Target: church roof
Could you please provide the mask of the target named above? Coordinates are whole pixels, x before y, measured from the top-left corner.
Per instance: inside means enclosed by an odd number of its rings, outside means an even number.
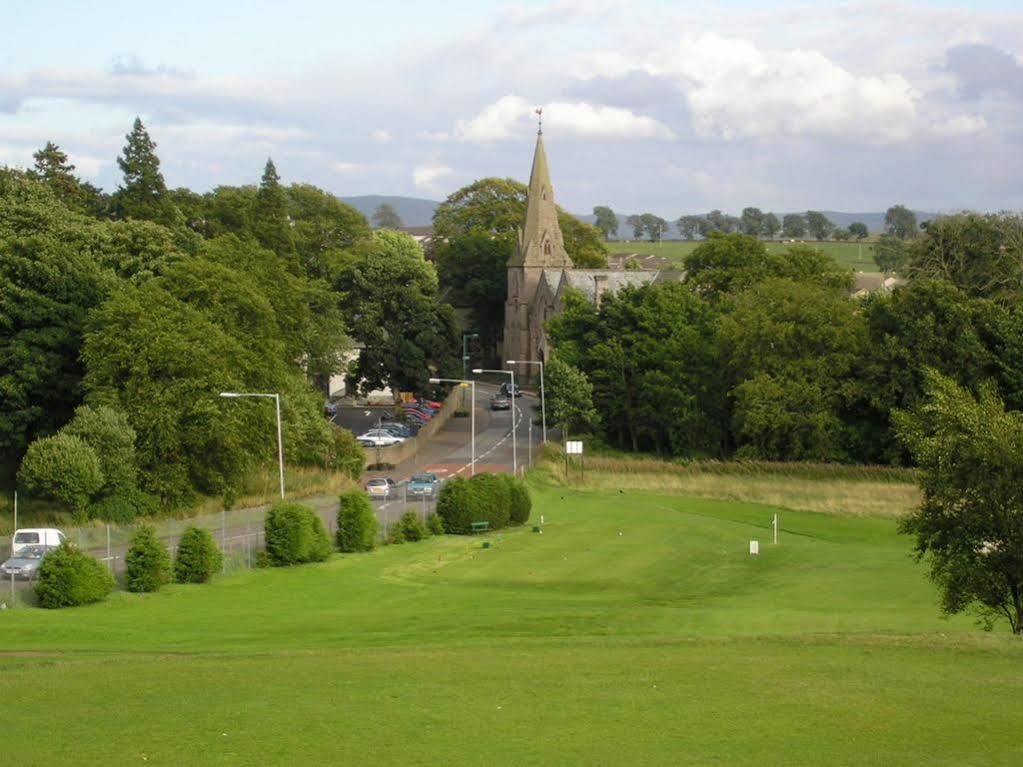
[[[519,231],[516,251],[508,262],[508,266],[570,268],[572,263],[564,248],[563,237],[558,221],[557,212],[543,140],[542,133],[538,132],[528,190],[527,209],[524,224]]]
[[[616,292],[627,286],[638,287],[655,281],[660,272],[647,270],[631,270],[623,271],[615,270],[571,269],[562,271],[561,284],[581,291],[591,302],[596,302],[598,281],[603,284],[603,292]]]

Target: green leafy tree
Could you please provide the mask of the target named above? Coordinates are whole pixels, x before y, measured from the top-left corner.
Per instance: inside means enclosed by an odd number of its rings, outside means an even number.
[[[670,225],[666,220],[651,213],[644,213],[640,217],[643,230],[649,242],[660,242],[664,233],[670,230]]]
[[[613,235],[617,236],[618,230],[618,220],[617,216],[611,208],[607,206],[595,206],[592,213],[595,217],[595,225],[601,232],[606,241]]]
[[[156,592],[171,579],[171,561],[166,546],[159,539],[154,528],[149,525],[142,525],[132,538],[130,547],[125,557],[126,574],[125,584],[128,591],[139,593]]]
[[[702,216],[688,215],[683,215],[676,221],[676,225],[683,240],[691,240],[695,239],[697,234],[703,234],[701,225],[706,222]]]
[[[775,213],[769,212],[764,215],[762,224],[761,233],[765,236],[771,239],[775,238],[783,226]]]
[[[136,434],[125,415],[107,406],[95,407],[84,405],[76,409],[73,419],[62,429],[63,433],[79,438],[93,449],[99,461],[104,483],[101,489],[102,493],[111,495],[136,490],[138,472],[135,446]]]
[[[909,260],[909,251],[905,242],[890,234],[883,234],[873,245],[873,258],[879,269],[887,274],[900,272],[905,268]]]
[[[990,299],[1010,305],[1018,303],[1023,294],[1023,217],[1011,215],[960,214],[940,217],[929,223],[926,233],[910,245],[906,272],[913,279],[927,278],[948,280],[971,296]]]
[[[915,238],[918,234],[917,219],[915,214],[903,205],[895,205],[886,210],[885,217],[885,227],[886,233],[901,240],[907,240]]]
[[[866,225],[862,222],[857,221],[851,223],[848,228],[848,230],[853,237],[858,240],[863,240],[868,236],[869,232]]]
[[[792,239],[801,239],[806,235],[807,227],[806,220],[803,215],[794,213],[783,215],[782,224],[782,232],[785,237]]]
[[[357,243],[370,240],[372,233],[364,216],[354,208],[342,202],[333,195],[309,184],[293,184],[287,188],[289,216],[293,241],[301,265],[308,276],[329,281],[334,278],[341,252]]]
[[[64,504],[79,518],[84,518],[89,501],[99,493],[104,483],[100,460],[93,449],[82,439],[68,434],[59,434],[37,440],[30,445],[18,473],[18,484],[31,496],[54,499]]]
[[[266,552],[272,564],[276,566],[284,566],[325,561],[331,553],[331,544],[321,519],[312,508],[297,503],[282,501],[275,502],[268,511],[264,521],[265,531]]]
[[[81,206],[83,195],[79,180],[74,174],[75,166],[69,162],[68,156],[55,144],[51,141],[47,141],[46,145],[34,154],[34,171],[37,176],[52,189],[57,198],[69,207],[74,208]]]
[[[835,240],[840,241],[847,241],[851,239],[853,235],[849,229],[840,227],[836,227],[832,233]]]
[[[173,568],[175,580],[179,583],[208,583],[216,573],[221,570],[223,563],[223,556],[212,536],[208,531],[191,525],[184,531],[177,545]]]
[[[353,489],[341,494],[337,519],[336,543],[338,550],[344,553],[370,551],[375,547],[379,526],[370,501],[363,491]]]
[[[393,529],[395,541],[399,543],[408,542],[417,542],[426,538],[428,534],[427,530],[420,517],[419,513],[413,509],[407,509],[401,516],[397,524]]]
[[[108,569],[99,562],[68,543],[64,543],[45,557],[40,565],[35,593],[40,607],[51,609],[85,605],[103,601],[115,587],[114,579]]]
[[[640,215],[634,214],[626,217],[626,224],[632,228],[633,232],[633,239],[639,240],[643,237],[644,227],[642,219]]]
[[[565,437],[569,434],[590,431],[600,423],[599,415],[593,403],[593,388],[583,372],[562,361],[556,354],[550,358],[545,366],[545,393],[550,421],[560,427]]]
[[[765,216],[761,209],[754,207],[745,207],[740,216],[740,230],[745,234],[752,236],[758,236],[763,233]]]
[[[822,213],[818,211],[807,211],[805,215],[807,228],[814,239],[819,240],[827,240],[835,228],[833,223]]]
[[[262,246],[272,251],[291,265],[293,270],[298,267],[294,262],[295,252],[288,212],[288,197],[280,182],[280,178],[272,159],[268,158],[266,162],[254,205],[253,216],[253,232]]]
[[[575,268],[607,268],[607,249],[604,243],[604,239],[599,229],[583,222],[569,214],[559,211],[559,226],[562,232],[565,249]]]
[[[904,411],[896,415],[899,433],[921,470],[922,503],[914,513],[901,522],[901,531],[915,536],[917,557],[929,561],[931,578],[940,588],[942,611],[952,615],[975,607],[986,627],[991,628],[997,620],[1006,619],[1013,634],[1023,634],[1023,414],[1007,410],[991,385],[982,386],[977,398],[951,380],[932,372],[927,375],[927,398],[915,412]]]
[[[160,167],[160,161],[156,154],[156,145],[145,128],[140,118],[136,117],[132,130],[126,137],[126,143],[117,161],[124,178],[123,184],[119,187],[113,198],[114,208],[120,217],[154,221],[166,225],[174,225],[180,216],[169,197]]]
[[[354,480],[358,480],[361,476],[366,465],[365,452],[354,434],[346,428],[333,427],[331,431],[333,436],[333,448],[327,460],[327,467],[333,469]]]
[[[392,205],[388,203],[382,203],[375,208],[371,219],[376,229],[400,229],[402,226],[402,220]]]

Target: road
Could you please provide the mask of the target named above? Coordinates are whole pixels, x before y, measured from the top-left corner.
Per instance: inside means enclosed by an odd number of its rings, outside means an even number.
[[[443,481],[455,476],[469,477],[472,472],[470,441],[470,418],[451,418],[416,455],[387,472],[367,472],[362,483],[373,477],[389,476],[400,486],[391,499],[373,503],[383,530],[398,520],[406,507],[404,485],[414,473],[433,472]],[[512,411],[489,411],[489,400],[498,390],[498,385],[478,384],[476,402],[476,472],[511,472],[513,468]],[[207,528],[234,559],[251,565],[255,552],[262,547],[262,519],[268,506],[232,511],[223,526],[221,515],[214,514],[186,521]],[[542,438],[541,426],[530,426],[531,416],[539,406],[538,398],[526,394],[515,401],[515,435],[518,467],[521,472],[537,454]],[[336,527],[337,498],[333,495],[304,498],[301,502],[315,509],[332,535]],[[172,550],[177,544],[182,523],[178,521],[167,521],[158,525],[159,536]],[[108,551],[115,571],[122,571],[127,545],[122,536],[116,536]],[[108,550],[105,545],[85,545],[85,549],[96,558],[106,561]],[[423,512],[424,516],[432,511],[432,502],[409,501],[407,505]],[[363,410],[358,416],[373,424],[377,416],[373,411],[367,416]],[[0,601],[11,585],[4,582],[0,587]],[[15,582],[15,590],[21,590],[29,586],[24,582]],[[66,530],[70,540],[76,541],[76,531]],[[339,420],[348,423],[343,413]]]

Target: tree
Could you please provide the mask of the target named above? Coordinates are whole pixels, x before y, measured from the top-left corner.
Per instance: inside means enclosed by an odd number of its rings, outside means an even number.
[[[301,504],[280,500],[273,504],[267,513],[264,521],[266,551],[271,563],[276,566],[283,566],[325,561],[331,553],[331,542],[322,520],[312,508]]]
[[[555,355],[550,358],[545,366],[545,391],[548,411],[551,422],[561,428],[565,437],[570,433],[576,433],[593,429],[600,423],[600,417],[593,404],[593,388],[583,372],[560,360],[559,356]]]
[[[89,501],[98,494],[104,483],[100,460],[93,449],[80,438],[65,433],[38,439],[30,445],[18,473],[18,482],[29,495],[41,498],[50,498],[65,504],[78,518],[84,518]]]
[[[99,602],[106,598],[115,586],[114,579],[108,568],[66,542],[45,557],[40,565],[35,593],[40,607],[51,609],[84,605]]]
[[[786,238],[795,239],[802,239],[806,233],[806,220],[801,214],[791,213],[783,215],[782,224],[782,233]]]
[[[400,229],[402,226],[402,220],[392,205],[388,203],[382,203],[376,207],[371,218],[375,228],[380,229],[384,228],[389,229]]]
[[[748,207],[743,209],[740,218],[740,230],[745,234],[752,236],[758,236],[762,234],[764,228],[765,216],[763,212],[759,208],[753,207]]]
[[[834,224],[822,213],[818,211],[807,211],[806,216],[806,222],[807,228],[815,240],[827,240],[834,228]]]
[[[762,234],[772,240],[778,233],[781,230],[782,226],[776,214],[769,212],[763,216]]]
[[[173,226],[179,214],[168,196],[164,179],[160,169],[160,162],[155,152],[156,146],[144,126],[140,118],[136,117],[132,130],[126,137],[126,143],[121,155],[117,159],[118,165],[123,174],[124,181],[113,197],[114,208],[120,217],[148,220]]]
[[[569,214],[559,210],[558,216],[559,226],[562,232],[565,249],[575,268],[592,268],[601,269],[607,267],[607,249],[604,243],[604,239],[599,229],[584,222]]]
[[[495,352],[504,324],[504,304],[507,294],[507,264],[515,249],[515,240],[510,234],[494,235],[479,230],[463,235],[459,235],[439,244],[436,251],[436,262],[439,285],[446,299],[455,306],[470,309],[469,327],[480,334],[481,347]]]
[[[268,157],[255,200],[253,226],[254,234],[262,246],[272,251],[291,264],[294,257],[294,246],[288,214],[288,197],[280,182],[280,178],[272,159]]]
[[[900,272],[906,265],[909,259],[908,249],[905,242],[890,234],[883,234],[873,245],[873,258],[879,269],[886,274]]]
[[[918,232],[916,215],[903,205],[896,205],[889,208],[885,214],[885,225],[886,233],[901,240],[907,240],[915,238]]]
[[[74,174],[75,166],[69,162],[68,157],[58,146],[51,141],[47,141],[46,146],[33,154],[35,174],[52,189],[57,198],[69,207],[77,207],[81,205],[82,192],[78,178]]]
[[[101,489],[104,494],[110,495],[132,491],[137,488],[137,461],[135,447],[136,434],[125,415],[107,406],[95,407],[84,405],[76,409],[73,419],[60,431],[66,434],[79,438],[93,449],[99,461],[104,483]]]
[[[625,219],[628,226],[632,227],[633,233],[633,239],[638,240],[642,238],[644,228],[641,216],[636,214],[632,214]]]
[[[915,412],[903,411],[895,415],[899,434],[921,469],[922,504],[900,524],[901,530],[916,537],[917,558],[930,560],[930,577],[941,590],[942,610],[949,615],[976,607],[987,629],[997,620],[1005,617],[1013,634],[1023,634],[1023,414],[1007,410],[991,385],[983,385],[977,398],[951,380],[932,372],[927,375],[927,399]]]
[[[702,234],[701,224],[705,222],[703,217],[691,215],[683,215],[675,222],[683,240],[694,240],[698,232]]]
[[[171,561],[166,547],[159,539],[154,528],[150,525],[142,525],[132,538],[130,547],[125,557],[126,575],[125,581],[128,592],[145,593],[158,591],[160,587],[169,582],[171,577]]]
[[[862,222],[857,221],[851,223],[848,228],[848,230],[853,237],[858,240],[864,239],[868,236],[869,232],[866,225]]]
[[[190,525],[183,533],[178,543],[173,568],[175,580],[179,583],[205,583],[210,581],[215,573],[222,568],[223,556],[212,536],[207,530]]]
[[[717,231],[727,233],[734,231],[738,227],[739,219],[723,213],[716,209],[711,211],[704,217],[710,227],[709,231]]]
[[[606,206],[597,206],[593,208],[593,214],[596,220],[595,225],[602,233],[605,240],[609,239],[611,235],[617,235],[618,231],[618,220],[617,216],[611,208]]]
[[[853,235],[850,229],[840,227],[836,227],[833,231],[833,236],[835,240],[842,241],[847,241],[852,238]]]
[[[378,531],[378,523],[371,504],[365,493],[358,489],[354,489],[341,493],[337,518],[336,543],[338,550],[344,553],[370,551],[375,547]]]
[[[1018,302],[1023,295],[1023,218],[1012,215],[983,215],[971,213],[940,217],[930,223],[925,233],[909,245],[906,272],[913,279],[929,278],[947,280],[971,296],[989,299],[1009,305]]]
[[[664,233],[670,230],[670,225],[666,220],[651,213],[645,213],[640,216],[642,228],[650,242],[660,242]]]

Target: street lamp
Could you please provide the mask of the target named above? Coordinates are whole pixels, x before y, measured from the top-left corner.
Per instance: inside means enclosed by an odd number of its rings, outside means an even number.
[[[544,363],[541,361],[517,360],[508,360],[507,364],[512,365],[519,364],[534,365],[538,365],[540,369],[541,401],[543,437],[543,442],[547,444],[547,434],[546,419],[545,402],[544,379]]]
[[[471,339],[479,339],[479,333],[462,334],[463,348],[463,353],[462,357],[463,367],[463,379],[467,379],[467,364],[470,358],[468,352],[467,342]]]
[[[432,385],[444,382],[449,383],[458,383],[463,387],[467,385],[471,385],[472,399],[472,406],[470,412],[470,430],[471,434],[470,438],[471,454],[471,475],[474,476],[476,459],[475,450],[475,404],[476,380],[460,379],[430,378],[429,381]]]
[[[516,414],[515,401],[517,391],[515,387],[514,371],[483,369],[473,369],[472,372],[477,375],[485,373],[505,374],[510,376],[511,386],[510,395],[512,428],[511,426],[513,449],[513,475],[518,476],[517,465]]]
[[[283,448],[280,408],[280,398],[279,394],[273,393],[253,393],[221,392],[219,396],[226,398],[240,398],[244,397],[269,398],[275,401],[276,414],[279,467],[280,495],[283,500],[285,496]]]

